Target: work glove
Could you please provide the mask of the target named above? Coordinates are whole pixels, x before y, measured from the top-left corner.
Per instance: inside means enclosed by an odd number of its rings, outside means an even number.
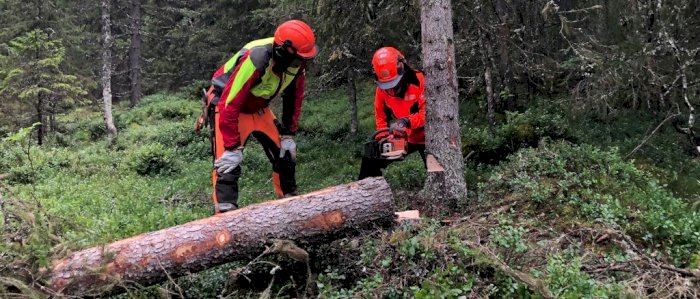
[[[243,158],[242,150],[240,148],[232,151],[226,150],[220,158],[214,162],[214,166],[217,170],[217,173],[221,175],[228,173],[232,171],[239,166]]]
[[[390,135],[391,134],[387,131],[382,131],[384,132],[380,132],[375,135],[375,140],[380,140]]]
[[[289,152],[291,159],[292,163],[296,161],[296,145],[293,139],[292,140],[292,136],[285,135],[281,137],[280,154],[279,158],[283,158],[286,154],[288,152]]]
[[[391,130],[392,134],[397,134],[393,132],[400,131],[405,131],[409,126],[409,122],[406,118],[403,118],[399,119],[390,126],[390,132]]]

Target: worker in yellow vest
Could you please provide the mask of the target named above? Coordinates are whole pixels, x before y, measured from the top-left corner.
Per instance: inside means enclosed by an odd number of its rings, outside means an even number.
[[[275,191],[281,197],[296,195],[295,169],[296,165],[296,146],[293,137],[296,131],[304,94],[305,70],[306,62],[316,56],[318,49],[312,29],[301,20],[291,20],[283,23],[277,28],[273,37],[253,41],[247,44],[221,67],[213,76],[212,84],[207,93],[209,107],[216,107],[209,117],[212,130],[212,146],[214,154],[214,167],[212,178],[214,189],[215,212],[224,212],[237,208],[238,192],[238,181],[240,177],[244,148],[249,137],[254,136],[261,144],[272,166]],[[269,107],[270,101],[280,94],[282,98],[283,108],[281,121],[275,117]]]

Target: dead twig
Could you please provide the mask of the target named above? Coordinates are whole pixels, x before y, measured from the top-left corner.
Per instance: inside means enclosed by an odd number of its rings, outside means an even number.
[[[183,293],[182,289],[174,280],[168,272],[169,271],[166,271],[161,262],[160,259],[157,259],[158,264],[163,271],[166,275],[168,279],[168,281],[172,283],[175,287],[177,290],[180,297],[184,299],[185,297]]]
[[[625,156],[625,160],[626,159],[636,152],[639,149],[660,129],[666,122],[680,115],[680,113],[674,113],[665,119],[647,136],[642,140],[642,142],[629,153]]]

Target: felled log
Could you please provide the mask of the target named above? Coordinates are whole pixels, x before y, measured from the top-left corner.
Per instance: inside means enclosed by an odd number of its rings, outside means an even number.
[[[50,288],[59,295],[76,296],[87,296],[119,292],[132,285],[151,285],[168,279],[236,260],[249,260],[257,256],[265,250],[266,241],[273,239],[286,239],[302,244],[329,242],[365,227],[390,224],[394,216],[391,190],[383,178],[377,177],[325,189],[305,195],[262,203],[169,228],[145,234],[76,252],[66,258],[55,261],[50,276]]]

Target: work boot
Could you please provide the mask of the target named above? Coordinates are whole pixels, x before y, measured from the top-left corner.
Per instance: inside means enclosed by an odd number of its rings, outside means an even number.
[[[284,194],[284,197],[283,198],[293,197],[297,196],[297,193],[295,192],[290,192],[292,193],[288,193]]]
[[[217,210],[221,213],[227,212],[232,210],[236,209],[236,205],[235,205],[231,203],[217,203]]]

